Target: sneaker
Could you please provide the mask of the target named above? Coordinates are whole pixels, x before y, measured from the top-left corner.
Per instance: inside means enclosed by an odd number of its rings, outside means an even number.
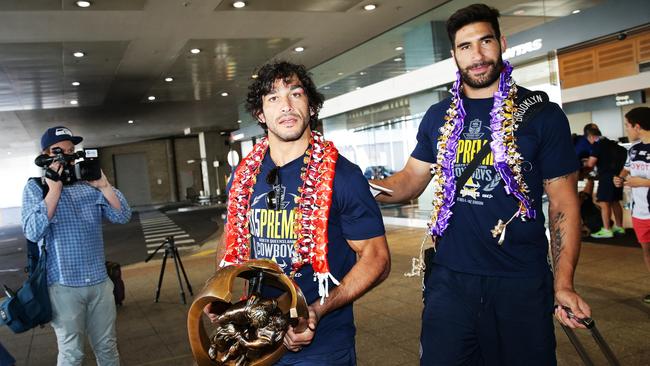
[[[616,235],[625,235],[625,229],[622,227],[621,227],[614,225],[611,231]]]
[[[592,239],[593,238],[597,238],[599,239],[602,238],[613,238],[614,234],[612,231],[604,228],[600,228],[602,229],[597,232],[591,234]]]
[[[646,295],[643,299],[643,302],[646,303],[650,304],[650,295]]]

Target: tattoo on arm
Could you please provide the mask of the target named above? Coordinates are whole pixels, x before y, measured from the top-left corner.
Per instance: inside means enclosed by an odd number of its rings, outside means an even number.
[[[566,220],[566,216],[562,211],[551,217],[550,224],[551,247],[553,258],[553,264],[555,269],[559,261],[564,244],[563,239],[565,235],[564,230],[564,224]]]
[[[543,181],[544,187],[546,187],[551,183],[560,180],[566,180],[573,176],[573,175],[577,173],[573,172],[565,175],[548,179],[544,179]]]

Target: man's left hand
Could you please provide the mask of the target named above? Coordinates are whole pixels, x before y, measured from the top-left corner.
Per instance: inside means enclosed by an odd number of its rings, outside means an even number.
[[[570,318],[565,310],[561,306],[563,306],[570,308],[573,313],[576,317],[583,318],[591,317],[591,310],[588,304],[572,289],[562,289],[555,292],[556,303],[561,307],[556,307],[555,312],[555,316],[562,324],[571,328],[586,328],[584,325],[574,319]]]
[[[300,318],[298,326],[294,327],[290,326],[285,335],[283,343],[287,349],[293,352],[299,352],[304,346],[308,346],[313,339],[319,319],[318,315],[315,311],[312,306],[309,306],[309,319]],[[297,330],[304,328],[304,330],[300,332]]]
[[[103,171],[101,171],[101,176],[99,179],[92,181],[88,181],[89,184],[94,187],[101,190],[102,189],[109,187],[110,185]]]

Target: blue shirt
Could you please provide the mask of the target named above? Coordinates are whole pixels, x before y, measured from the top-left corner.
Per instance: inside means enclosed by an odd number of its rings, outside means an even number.
[[[440,239],[434,262],[455,271],[480,275],[515,277],[535,276],[549,271],[547,259],[548,244],[546,236],[542,208],[543,180],[565,175],[578,170],[578,161],[572,144],[568,120],[557,104],[549,103],[530,121],[516,132],[518,149],[523,156],[522,172],[530,191],[529,196],[537,213],[536,220],[523,222],[517,217],[507,226],[505,242],[500,246],[490,232],[500,218],[505,222],[517,211],[518,202],[514,196],[505,194],[503,182],[493,166],[493,157],[491,152],[480,164],[462,189],[452,209],[453,215],[446,230]],[[493,99],[462,99],[467,113],[458,146],[454,168],[455,177],[459,176],[491,134],[489,113],[493,104]],[[450,103],[448,98],[430,108],[423,118],[417,136],[417,144],[411,156],[419,160],[432,163],[436,161],[438,132]],[[526,93],[525,89],[519,87],[519,93]]]
[[[356,254],[346,240],[363,240],[385,235],[382,217],[376,202],[370,193],[368,183],[358,166],[339,155],[336,166],[333,187],[333,193],[328,225],[328,260],[331,274],[338,280],[342,280],[355,264],[357,259]],[[252,258],[274,258],[288,276],[291,270],[291,256],[293,252],[296,235],[293,230],[295,199],[299,197],[298,186],[302,184],[300,177],[301,169],[304,165],[302,156],[279,168],[279,181],[282,188],[281,210],[267,209],[266,197],[272,186],[266,183],[265,177],[275,166],[268,151],[265,156],[251,197],[250,226],[252,238]],[[297,353],[287,352],[282,360],[291,360],[310,355],[318,355],[354,347],[355,328],[354,324],[352,304],[348,304],[325,315],[320,320],[312,343]],[[310,304],[320,299],[318,295],[318,283],[314,281],[313,270],[310,265],[304,265],[296,275],[295,280]],[[330,282],[330,292],[335,286]],[[263,291],[264,296],[272,292]]]
[[[79,182],[64,186],[53,217],[49,221],[41,187],[30,179],[23,192],[22,219],[24,236],[30,241],[39,242],[44,238],[46,243],[48,284],[58,283],[65,286],[76,287],[91,286],[102,282],[107,278],[102,233],[102,216],[114,223],[127,223],[131,216],[131,210],[121,192],[113,187],[122,206],[119,210],[112,208],[101,192],[86,182]]]

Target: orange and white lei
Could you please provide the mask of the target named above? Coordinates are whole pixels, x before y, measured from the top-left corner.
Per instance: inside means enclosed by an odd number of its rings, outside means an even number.
[[[332,200],[333,186],[338,150],[318,132],[313,131],[304,161],[306,165],[301,172],[302,185],[299,189],[300,196],[296,200],[294,228],[297,238],[294,244],[291,277],[295,275],[304,264],[311,264],[314,271],[314,280],[319,282],[319,294],[322,303],[329,294],[329,279],[336,285],[340,283],[330,273],[327,257],[328,247],[328,221]],[[235,171],[227,205],[226,242],[226,252],[219,266],[224,266],[243,263],[250,259],[250,237],[249,222],[250,200],[256,180],[269,144],[265,136],[242,161]]]

